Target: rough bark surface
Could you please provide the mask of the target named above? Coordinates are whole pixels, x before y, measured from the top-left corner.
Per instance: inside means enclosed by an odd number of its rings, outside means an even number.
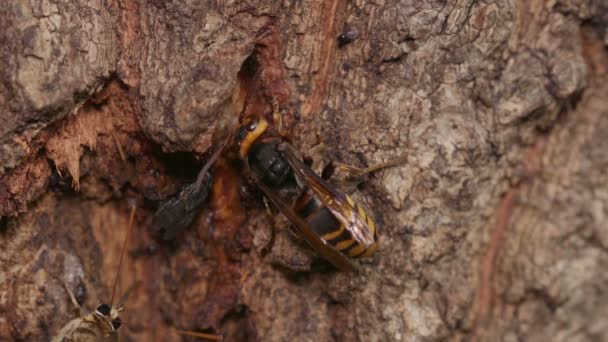
[[[226,340],[297,341],[539,340],[580,341],[608,339],[608,145],[608,5],[604,0],[488,1],[277,1],[33,0],[7,2],[0,7],[0,196],[0,340],[47,340],[73,317],[65,285],[71,288],[86,312],[110,297],[128,219],[128,198],[138,201],[136,223],[120,278],[120,291],[135,284],[123,315],[123,340],[150,341],[180,340],[175,328],[222,333]],[[363,167],[407,155],[406,163],[363,177],[356,186],[340,185],[373,212],[380,230],[380,249],[374,258],[361,261],[358,274],[336,273],[291,235],[282,216],[269,217],[258,191],[249,185],[230,152],[213,166],[211,195],[192,226],[171,243],[152,238],[149,223],[157,206],[195,178],[210,147],[219,144],[238,116],[247,93],[252,110],[271,113],[270,97],[276,98],[295,145],[304,152],[324,143],[325,157]],[[272,225],[278,229],[273,244],[270,238]]]

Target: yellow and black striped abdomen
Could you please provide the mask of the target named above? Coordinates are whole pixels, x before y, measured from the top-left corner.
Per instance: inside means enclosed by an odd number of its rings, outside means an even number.
[[[312,230],[320,236],[323,241],[332,246],[345,255],[351,257],[365,257],[373,255],[377,248],[377,236],[375,230],[375,225],[365,211],[353,203],[350,215],[359,215],[364,222],[373,230],[374,241],[370,244],[366,245],[359,240],[354,233],[354,229],[360,229],[366,227],[348,227],[338,220],[334,214],[325,206],[322,205],[314,196],[310,190],[308,190],[298,198],[294,207],[295,213],[305,220]],[[347,196],[349,204],[353,201]]]

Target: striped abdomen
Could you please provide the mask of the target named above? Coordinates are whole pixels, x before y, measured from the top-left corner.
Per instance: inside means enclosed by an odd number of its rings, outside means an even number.
[[[296,201],[293,211],[307,222],[311,229],[319,235],[323,241],[332,246],[345,255],[351,257],[365,257],[373,255],[377,248],[377,234],[375,230],[375,224],[362,208],[355,204],[351,198],[346,196],[347,201],[352,207],[351,215],[359,215],[368,226],[373,230],[374,242],[368,246],[366,246],[356,238],[353,232],[354,227],[347,227],[338,220],[334,214],[315,197],[312,191],[308,188]]]

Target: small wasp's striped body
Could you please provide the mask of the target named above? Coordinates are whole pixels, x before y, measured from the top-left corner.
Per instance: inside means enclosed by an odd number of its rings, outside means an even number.
[[[352,231],[352,229],[347,229],[345,225],[338,220],[332,212],[317,199],[311,189],[307,189],[298,199],[294,207],[295,212],[317,233],[324,242],[332,246],[342,253],[350,257],[367,257],[373,255],[378,246],[375,224],[370,216],[347,195],[345,195],[346,200],[351,207],[350,213],[345,214],[348,216],[359,215],[371,230],[373,235],[373,241],[370,245],[366,245],[363,241],[359,241]]]
[[[118,318],[118,314],[113,307],[114,325],[107,325],[99,311],[72,320],[67,325],[63,327],[56,337],[52,339],[52,342],[78,342],[119,341],[118,328],[116,318]]]
[[[288,142],[270,129],[268,123],[262,118],[254,117],[243,123],[237,133],[237,140],[240,157],[246,164],[256,183],[264,193],[288,218],[304,236],[314,249],[339,268],[346,269],[352,267],[345,257],[353,257],[372,256],[378,247],[376,227],[373,221],[360,206],[356,205],[351,198],[333,189],[319,176],[306,166]],[[297,191],[286,191],[296,196],[280,196],[288,187]]]

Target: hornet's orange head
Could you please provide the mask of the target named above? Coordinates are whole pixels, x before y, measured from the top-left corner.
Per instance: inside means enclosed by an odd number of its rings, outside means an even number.
[[[236,140],[239,148],[239,155],[242,160],[246,158],[251,147],[267,130],[269,125],[267,121],[261,116],[252,115],[245,118],[240,125],[237,130],[236,136]]]

